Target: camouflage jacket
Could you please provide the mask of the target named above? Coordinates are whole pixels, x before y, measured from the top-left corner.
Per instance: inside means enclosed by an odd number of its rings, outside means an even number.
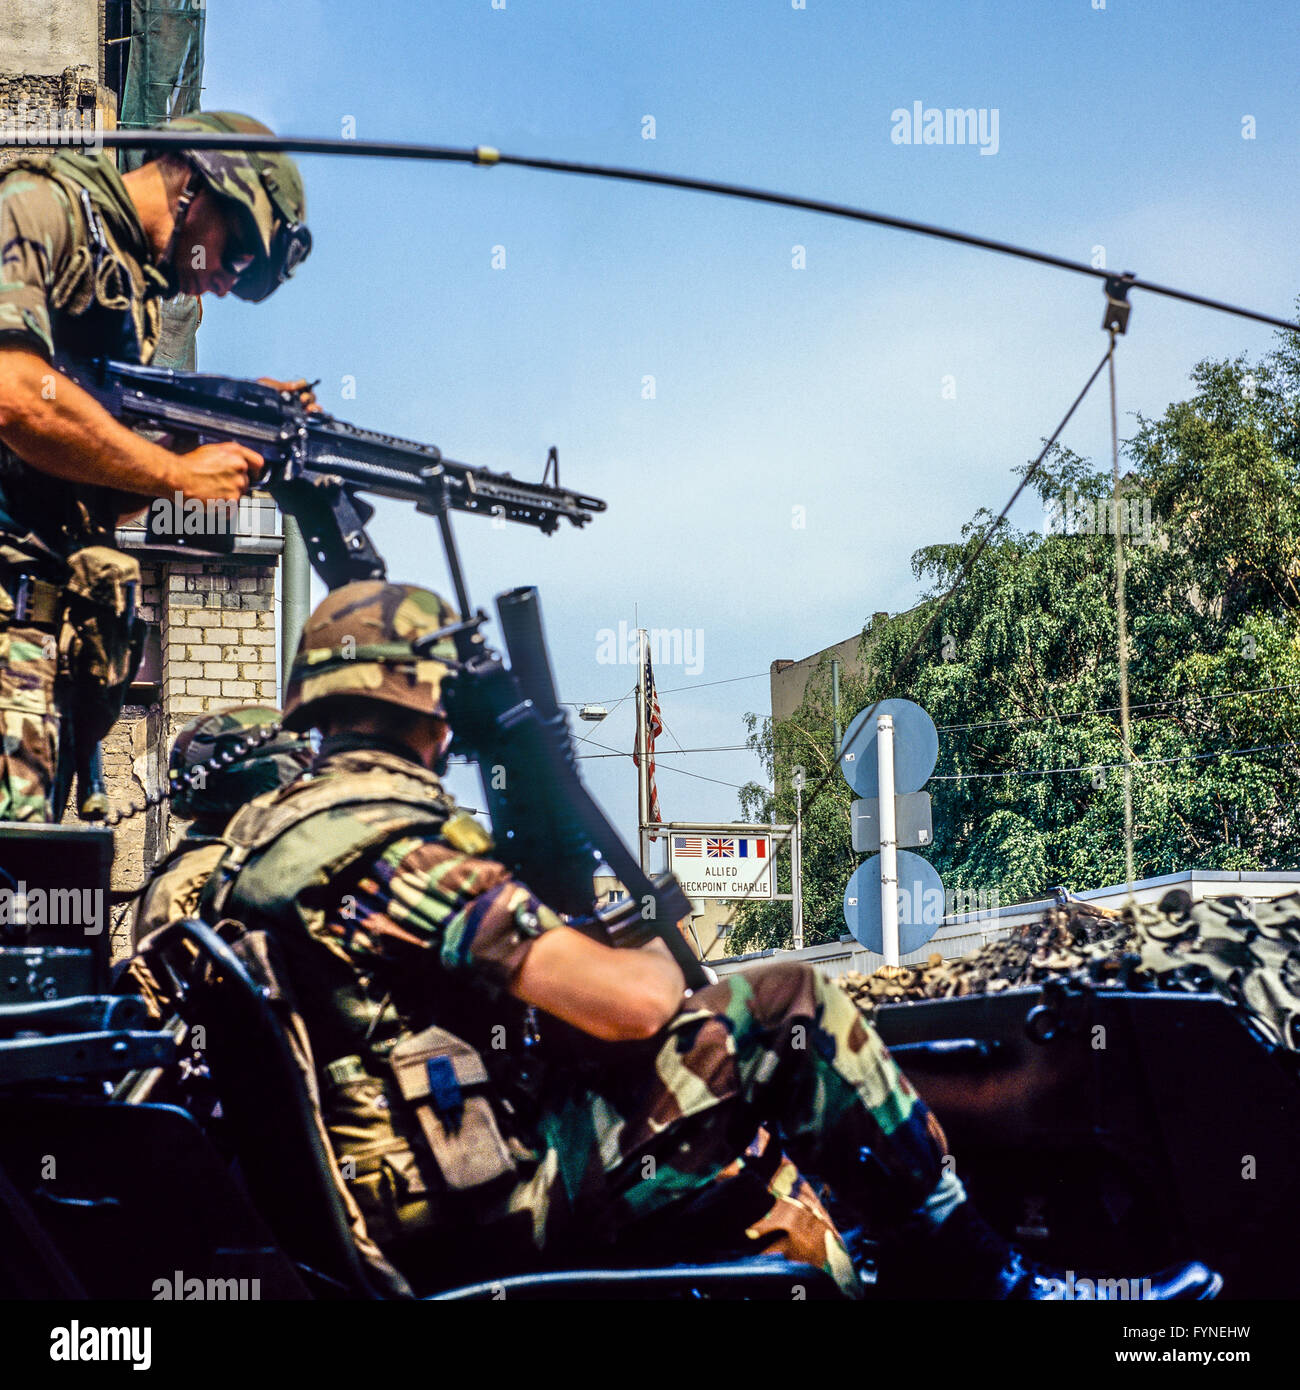
[[[225,843],[213,836],[197,834],[192,829],[179,842],[169,855],[157,865],[134,905],[131,939],[134,946],[148,934],[174,921],[197,915],[202,888],[225,852]]]
[[[233,817],[225,832],[226,855],[204,892],[204,915],[211,920],[232,916],[250,929],[266,929],[276,940],[321,1070],[340,1057],[357,1056],[378,1075],[393,1045],[414,1031],[436,1024],[462,1037],[482,1053],[494,1078],[507,1085],[525,1045],[526,1009],[504,991],[536,936],[560,919],[489,857],[489,836],[444,793],[437,776],[395,753],[368,749],[325,754],[291,786],[256,798]]]
[[[149,363],[157,346],[166,279],[154,262],[134,205],[109,156],[60,153],[52,157],[32,156],[21,159],[0,175],[0,345],[21,345],[51,359],[57,350],[80,356],[106,356]],[[0,444],[0,530],[14,537],[29,535],[60,556],[88,544],[111,544],[119,494],[55,478],[30,467]]]

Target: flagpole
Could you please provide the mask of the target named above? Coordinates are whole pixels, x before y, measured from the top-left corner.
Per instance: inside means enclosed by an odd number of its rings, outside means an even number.
[[[648,637],[646,630],[637,628],[638,664],[637,676],[635,758],[638,782],[638,845],[639,861],[643,872],[649,872],[646,828],[649,818],[649,787],[646,751],[647,707],[646,672]]]

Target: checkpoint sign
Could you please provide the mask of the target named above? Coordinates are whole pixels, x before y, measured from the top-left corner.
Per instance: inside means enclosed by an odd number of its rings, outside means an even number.
[[[775,895],[775,883],[772,868],[772,839],[770,835],[733,832],[721,829],[669,834],[669,870],[677,879],[687,897],[697,899],[772,899]]]

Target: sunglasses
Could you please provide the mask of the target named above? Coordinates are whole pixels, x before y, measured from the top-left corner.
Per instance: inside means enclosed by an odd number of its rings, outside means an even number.
[[[222,268],[231,278],[236,280],[247,271],[256,259],[257,253],[253,250],[249,250],[246,240],[239,230],[232,226],[228,226],[227,234],[222,256]]]

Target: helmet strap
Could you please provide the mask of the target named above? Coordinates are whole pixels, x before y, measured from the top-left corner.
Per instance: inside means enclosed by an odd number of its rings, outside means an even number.
[[[160,267],[167,275],[172,293],[177,293],[179,289],[175,266],[175,254],[181,233],[188,216],[190,206],[202,187],[202,180],[198,170],[191,168],[188,180],[177,201],[174,211],[174,218],[171,236]]]

